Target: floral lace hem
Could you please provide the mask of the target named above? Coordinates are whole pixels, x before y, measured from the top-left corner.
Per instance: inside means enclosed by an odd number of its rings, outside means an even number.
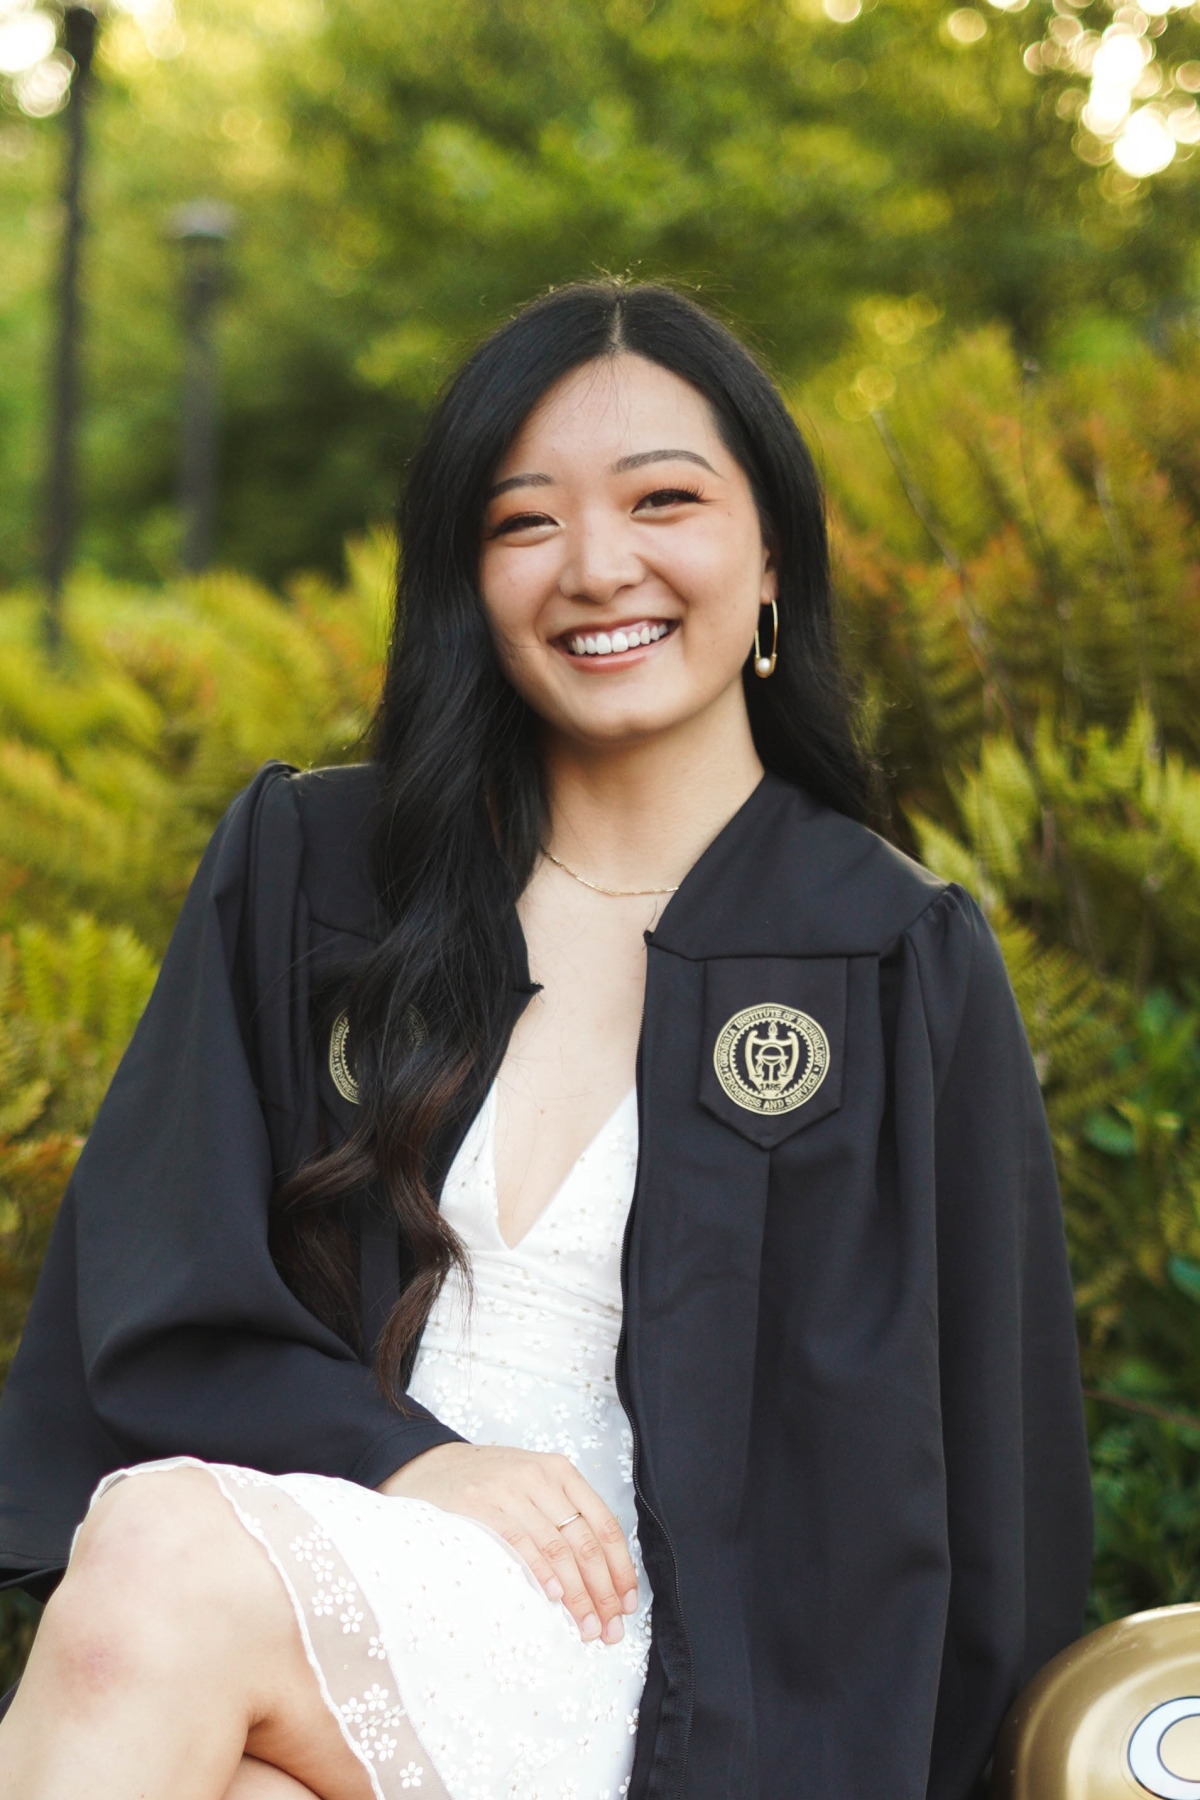
[[[338,1724],[347,1746],[366,1770],[376,1800],[451,1800],[408,1718],[376,1619],[368,1601],[337,1548],[309,1513],[270,1477],[248,1469],[182,1457],[142,1465],[114,1473],[98,1488],[96,1498],[121,1479],[183,1467],[197,1467],[211,1476],[245,1529],[261,1544],[279,1574],[293,1607],[305,1652],[324,1701]]]

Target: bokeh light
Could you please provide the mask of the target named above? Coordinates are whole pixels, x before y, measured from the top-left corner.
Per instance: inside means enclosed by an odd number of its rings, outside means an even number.
[[[947,31],[957,43],[965,45],[976,43],[986,35],[987,23],[983,15],[973,8],[963,7],[951,13],[946,22]]]
[[[1131,92],[1141,76],[1153,52],[1145,39],[1124,26],[1112,26],[1105,34],[1091,61],[1091,71],[1094,83],[1113,89],[1124,88]]]
[[[18,105],[25,114],[34,118],[48,117],[61,110],[66,103],[75,66],[66,52],[56,51],[17,76],[14,81],[14,89]]]
[[[1200,61],[1185,61],[1173,69],[1164,54],[1172,15],[1200,16],[1200,8],[1184,0],[1140,0],[1140,4],[1114,4],[1111,22],[1102,31],[1086,25],[1069,10],[1090,8],[1091,0],[1052,0],[1054,10],[1046,23],[1044,38],[1026,45],[1021,56],[1031,74],[1079,74],[1089,79],[1088,90],[1068,86],[1060,91],[1053,106],[1058,118],[1080,124],[1073,144],[1080,158],[1098,168],[1112,160],[1124,176],[1139,182],[1168,168],[1181,148],[1188,152],[1200,142],[1200,110],[1188,96],[1200,94]],[[1120,198],[1125,191],[1119,185],[1104,188],[1108,198]],[[990,0],[1004,10],[1002,0]]]
[[[1177,145],[1167,121],[1156,107],[1146,106],[1133,113],[1113,146],[1114,161],[1127,174],[1137,179],[1148,177],[1166,168],[1176,155]]]
[[[1194,100],[1184,104],[1173,107],[1167,115],[1167,124],[1176,143],[1187,146],[1196,145],[1200,140],[1200,110]]]
[[[0,73],[11,76],[22,74],[49,56],[54,50],[57,40],[57,26],[52,16],[39,10],[18,11],[0,21]]]

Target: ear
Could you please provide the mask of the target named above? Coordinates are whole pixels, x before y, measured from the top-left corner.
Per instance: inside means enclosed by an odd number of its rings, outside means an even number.
[[[770,544],[764,542],[762,576],[760,590],[760,606],[768,606],[778,599],[778,581],[774,553]]]

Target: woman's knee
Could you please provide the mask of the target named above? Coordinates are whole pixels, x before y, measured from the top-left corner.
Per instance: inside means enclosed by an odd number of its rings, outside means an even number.
[[[211,1555],[235,1525],[231,1510],[212,1477],[199,1468],[181,1468],[129,1476],[114,1484],[91,1508],[80,1529],[72,1555],[69,1573],[93,1572],[97,1567],[114,1577],[131,1579],[149,1574],[182,1574]]]
[[[96,1503],[82,1527],[64,1580],[46,1607],[38,1634],[42,1655],[54,1655],[60,1677],[85,1691],[105,1691],[153,1663],[164,1675],[173,1663],[196,1656],[216,1630],[229,1635],[244,1628],[247,1609],[252,1617],[261,1615],[260,1587],[273,1595],[272,1572],[259,1549],[241,1528],[213,1480],[201,1470],[183,1469],[131,1477],[117,1484]]]
[[[185,1604],[245,1582],[245,1562],[256,1568],[259,1558],[244,1555],[247,1547],[254,1550],[212,1477],[200,1469],[184,1468],[125,1478],[97,1501],[82,1525],[61,1592],[84,1602],[93,1593],[106,1605],[148,1605],[159,1612],[174,1602]]]

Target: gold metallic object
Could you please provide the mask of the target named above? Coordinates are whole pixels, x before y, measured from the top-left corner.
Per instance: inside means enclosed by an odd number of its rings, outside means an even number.
[[[334,1022],[331,1033],[329,1051],[329,1070],[335,1086],[343,1098],[355,1105],[361,1104],[361,1089],[351,1067],[348,1054],[349,1026],[348,1012],[343,1011]],[[406,1047],[409,1053],[419,1050],[428,1039],[428,1030],[422,1015],[413,1004],[406,1007],[403,1017],[403,1034],[407,1040]]]
[[[645,890],[616,890],[601,886],[584,878],[545,848],[543,853],[549,861],[583,886],[608,897],[651,897],[678,892],[678,887],[656,888]]]
[[[555,1526],[555,1529],[561,1531],[568,1525],[583,1517],[581,1511],[576,1511],[566,1519]]]
[[[988,1800],[1164,1800],[1200,1800],[1200,1603],[1141,1612],[1099,1629],[1062,1652],[1022,1692],[1009,1715],[998,1742]]]
[[[776,601],[773,597],[769,603],[771,608],[773,627],[772,647],[769,657],[762,655],[759,639],[759,630],[757,625],[754,638],[754,671],[762,680],[771,676],[775,670],[779,643],[779,621]]]
[[[360,1088],[348,1063],[347,1050],[349,1027],[348,1013],[342,1012],[335,1021],[331,1034],[329,1052],[329,1070],[335,1086],[343,1098],[356,1106],[361,1100]]]
[[[773,1115],[792,1111],[810,1099],[823,1082],[829,1069],[830,1049],[824,1029],[808,1015],[778,1003],[764,1003],[740,1011],[724,1024],[714,1047],[714,1069],[725,1093],[736,1105],[755,1113]]]

